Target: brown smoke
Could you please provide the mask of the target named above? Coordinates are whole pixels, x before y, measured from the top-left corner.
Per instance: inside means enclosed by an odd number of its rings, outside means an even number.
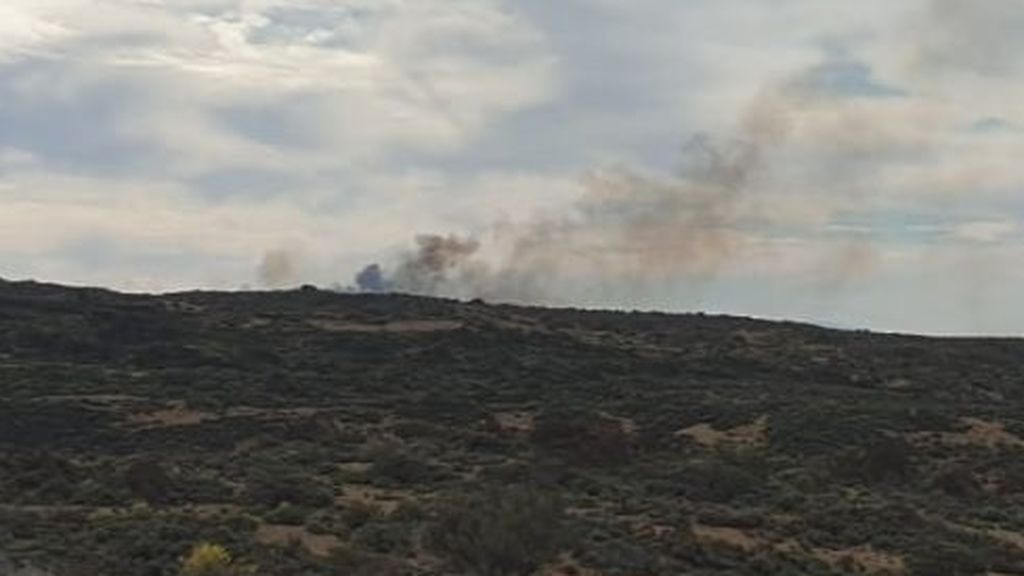
[[[389,282],[394,289],[415,293],[434,294],[445,290],[450,282],[457,279],[458,275],[465,270],[467,264],[479,248],[479,243],[472,239],[458,237],[454,235],[443,236],[437,235],[420,235],[416,237],[417,250],[405,255]]]
[[[257,268],[257,275],[261,285],[271,288],[281,288],[296,282],[298,274],[298,267],[295,261],[295,257],[290,251],[282,249],[276,249],[265,252]]]
[[[522,301],[543,300],[566,274],[596,272],[606,280],[617,279],[640,284],[682,276],[700,279],[709,278],[742,247],[748,196],[755,189],[765,150],[783,139],[787,130],[785,114],[772,99],[759,99],[743,117],[738,136],[723,141],[706,135],[695,136],[683,147],[679,172],[672,176],[652,176],[624,167],[590,171],[583,179],[583,195],[565,213],[543,216],[525,224],[494,227],[488,237],[503,248],[504,256],[493,265],[478,257],[480,243],[477,239],[429,235],[417,237],[418,249],[404,256],[393,273],[384,280],[371,284],[378,289],[469,297],[473,296]],[[360,274],[365,278],[371,269],[373,264]]]
[[[762,91],[740,116],[733,136],[725,138],[697,135],[684,146],[676,175],[654,175],[623,167],[593,170],[583,178],[583,195],[564,212],[540,216],[525,223],[496,226],[478,239],[453,236],[418,236],[418,249],[404,257],[393,271],[376,284],[384,289],[427,294],[519,301],[547,301],[563,291],[567,279],[589,278],[635,292],[676,279],[698,284],[712,279],[741,257],[771,258],[772,250],[761,250],[792,207],[779,205],[767,191],[777,158],[788,156],[788,170],[797,167],[797,186],[819,185],[833,164],[866,173],[871,170],[876,143],[888,141],[885,133],[876,134],[864,125],[878,120],[858,106],[849,106],[806,80],[814,71],[804,71]],[[818,255],[811,284],[830,291],[870,274],[879,260],[870,236],[862,233],[819,244],[834,247],[834,254]],[[861,182],[870,182],[870,175],[848,172],[833,178],[835,189],[820,191],[865,206],[869,199],[861,196]],[[788,232],[792,237],[824,240],[831,233],[825,227],[840,208],[831,207],[825,218]],[[480,256],[482,239],[497,255]],[[822,166],[803,166],[820,158]]]

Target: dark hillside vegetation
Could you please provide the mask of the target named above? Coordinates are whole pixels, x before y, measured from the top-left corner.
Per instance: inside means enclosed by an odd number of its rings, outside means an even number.
[[[338,294],[312,289],[267,293],[192,293],[146,296],[28,283],[0,283],[0,571],[68,575],[177,575],[192,550],[230,550],[230,564],[210,573],[346,575],[637,575],[1024,574],[1024,341],[1004,339],[940,339],[829,330],[807,325],[728,317],[524,308],[404,296]]]

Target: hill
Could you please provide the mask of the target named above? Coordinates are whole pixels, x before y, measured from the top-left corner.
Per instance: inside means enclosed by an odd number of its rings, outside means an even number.
[[[607,575],[844,574],[1024,574],[1024,341],[1004,339],[941,339],[844,331],[742,318],[513,307],[394,295],[339,294],[312,289],[266,293],[188,293],[148,296],[4,281],[0,285],[0,528],[1,572],[28,563],[56,574],[174,575],[196,543],[216,543],[233,553],[235,568],[262,574],[548,574]]]

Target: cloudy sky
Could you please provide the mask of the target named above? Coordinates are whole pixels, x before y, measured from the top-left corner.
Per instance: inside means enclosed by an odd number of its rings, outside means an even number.
[[[628,0],[0,0],[0,275],[143,291],[313,283],[345,285],[368,261],[395,269],[420,233],[456,234],[480,242],[471,265],[436,290],[469,296],[462,276],[486,277],[484,296],[556,304],[716,311],[814,320],[842,326],[937,333],[1024,334],[1024,228],[1024,4],[1018,0]]]

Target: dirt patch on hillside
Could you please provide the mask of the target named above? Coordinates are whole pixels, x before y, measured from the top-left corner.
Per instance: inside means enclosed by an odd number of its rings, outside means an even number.
[[[372,467],[372,462],[353,461],[355,462],[345,462],[336,464],[337,469],[343,472],[353,474],[366,474]]]
[[[858,573],[873,574],[901,574],[905,572],[905,566],[903,560],[898,556],[875,550],[869,546],[864,546],[855,548],[835,549],[814,548],[811,552],[814,557],[834,568],[840,568],[853,565]]]
[[[227,409],[225,417],[254,417],[274,419],[299,419],[312,417],[326,411],[328,409],[313,407],[273,408],[258,408],[252,407],[240,406]]]
[[[294,543],[299,543],[312,555],[320,557],[328,557],[334,549],[342,543],[337,537],[330,535],[313,534],[301,526],[294,526],[263,524],[256,530],[255,538],[259,543],[274,546],[288,546]]]
[[[767,429],[768,421],[767,416],[762,416],[752,423],[725,430],[715,430],[711,424],[703,423],[694,425],[676,432],[676,437],[689,437],[703,446],[711,448],[726,445],[752,447],[765,447],[768,443]]]
[[[561,554],[557,560],[542,567],[535,573],[535,576],[601,576],[600,572],[581,566],[577,560],[570,555],[566,554]]]
[[[535,428],[535,413],[526,411],[518,411],[516,412],[500,412],[492,415],[490,423],[494,428],[501,432],[508,433],[520,433],[527,434],[533,432]]]
[[[999,528],[985,527],[978,527],[954,522],[938,516],[929,515],[924,518],[935,522],[951,530],[976,536],[986,536],[1024,551],[1024,533]]]
[[[908,435],[908,440],[917,445],[941,445],[958,447],[971,446],[994,448],[1002,446],[1007,447],[1024,447],[1024,440],[1017,436],[1005,430],[1005,425],[1000,422],[994,422],[976,418],[961,418],[960,423],[967,429],[961,432],[916,432]]]
[[[691,527],[693,535],[702,542],[711,542],[721,544],[746,552],[750,552],[766,544],[765,540],[738,528],[705,525],[695,522]]]
[[[991,447],[999,445],[1004,445],[1016,447],[1024,447],[1024,440],[1013,434],[1006,431],[1004,423],[992,422],[974,418],[965,418],[961,421],[970,428],[964,434],[968,441],[975,444],[985,445]]]
[[[902,558],[867,546],[839,549],[809,548],[793,539],[779,540],[737,528],[693,523],[691,527],[692,534],[701,542],[723,545],[747,553],[768,549],[793,557],[812,557],[836,569],[842,570],[851,565],[857,573],[883,575],[902,574],[906,571]]]
[[[464,323],[460,321],[448,320],[411,320],[380,323],[363,323],[337,319],[315,319],[307,321],[309,324],[319,329],[331,332],[366,333],[427,333],[453,331],[464,328]]]
[[[43,402],[64,403],[62,402],[77,403],[106,404],[114,405],[134,402],[143,402],[149,400],[148,398],[122,394],[85,394],[81,395],[57,395],[41,396],[37,398],[38,401]]]
[[[150,412],[130,414],[127,419],[129,423],[144,429],[197,425],[209,420],[217,419],[217,415],[211,413],[188,408],[186,403],[182,401],[175,401],[167,404],[166,408]]]
[[[345,485],[342,494],[335,498],[336,504],[344,506],[366,506],[376,508],[386,515],[392,513],[400,507],[403,503],[414,500],[415,495],[410,491],[386,489],[367,486]]]
[[[1016,547],[1021,550],[1024,550],[1024,534],[1017,532],[999,529],[988,530],[987,532],[990,536],[999,541]]]
[[[622,433],[628,436],[631,436],[635,434],[637,430],[637,425],[635,421],[629,418],[617,416],[606,412],[599,412],[598,414],[607,421],[617,423]]]

